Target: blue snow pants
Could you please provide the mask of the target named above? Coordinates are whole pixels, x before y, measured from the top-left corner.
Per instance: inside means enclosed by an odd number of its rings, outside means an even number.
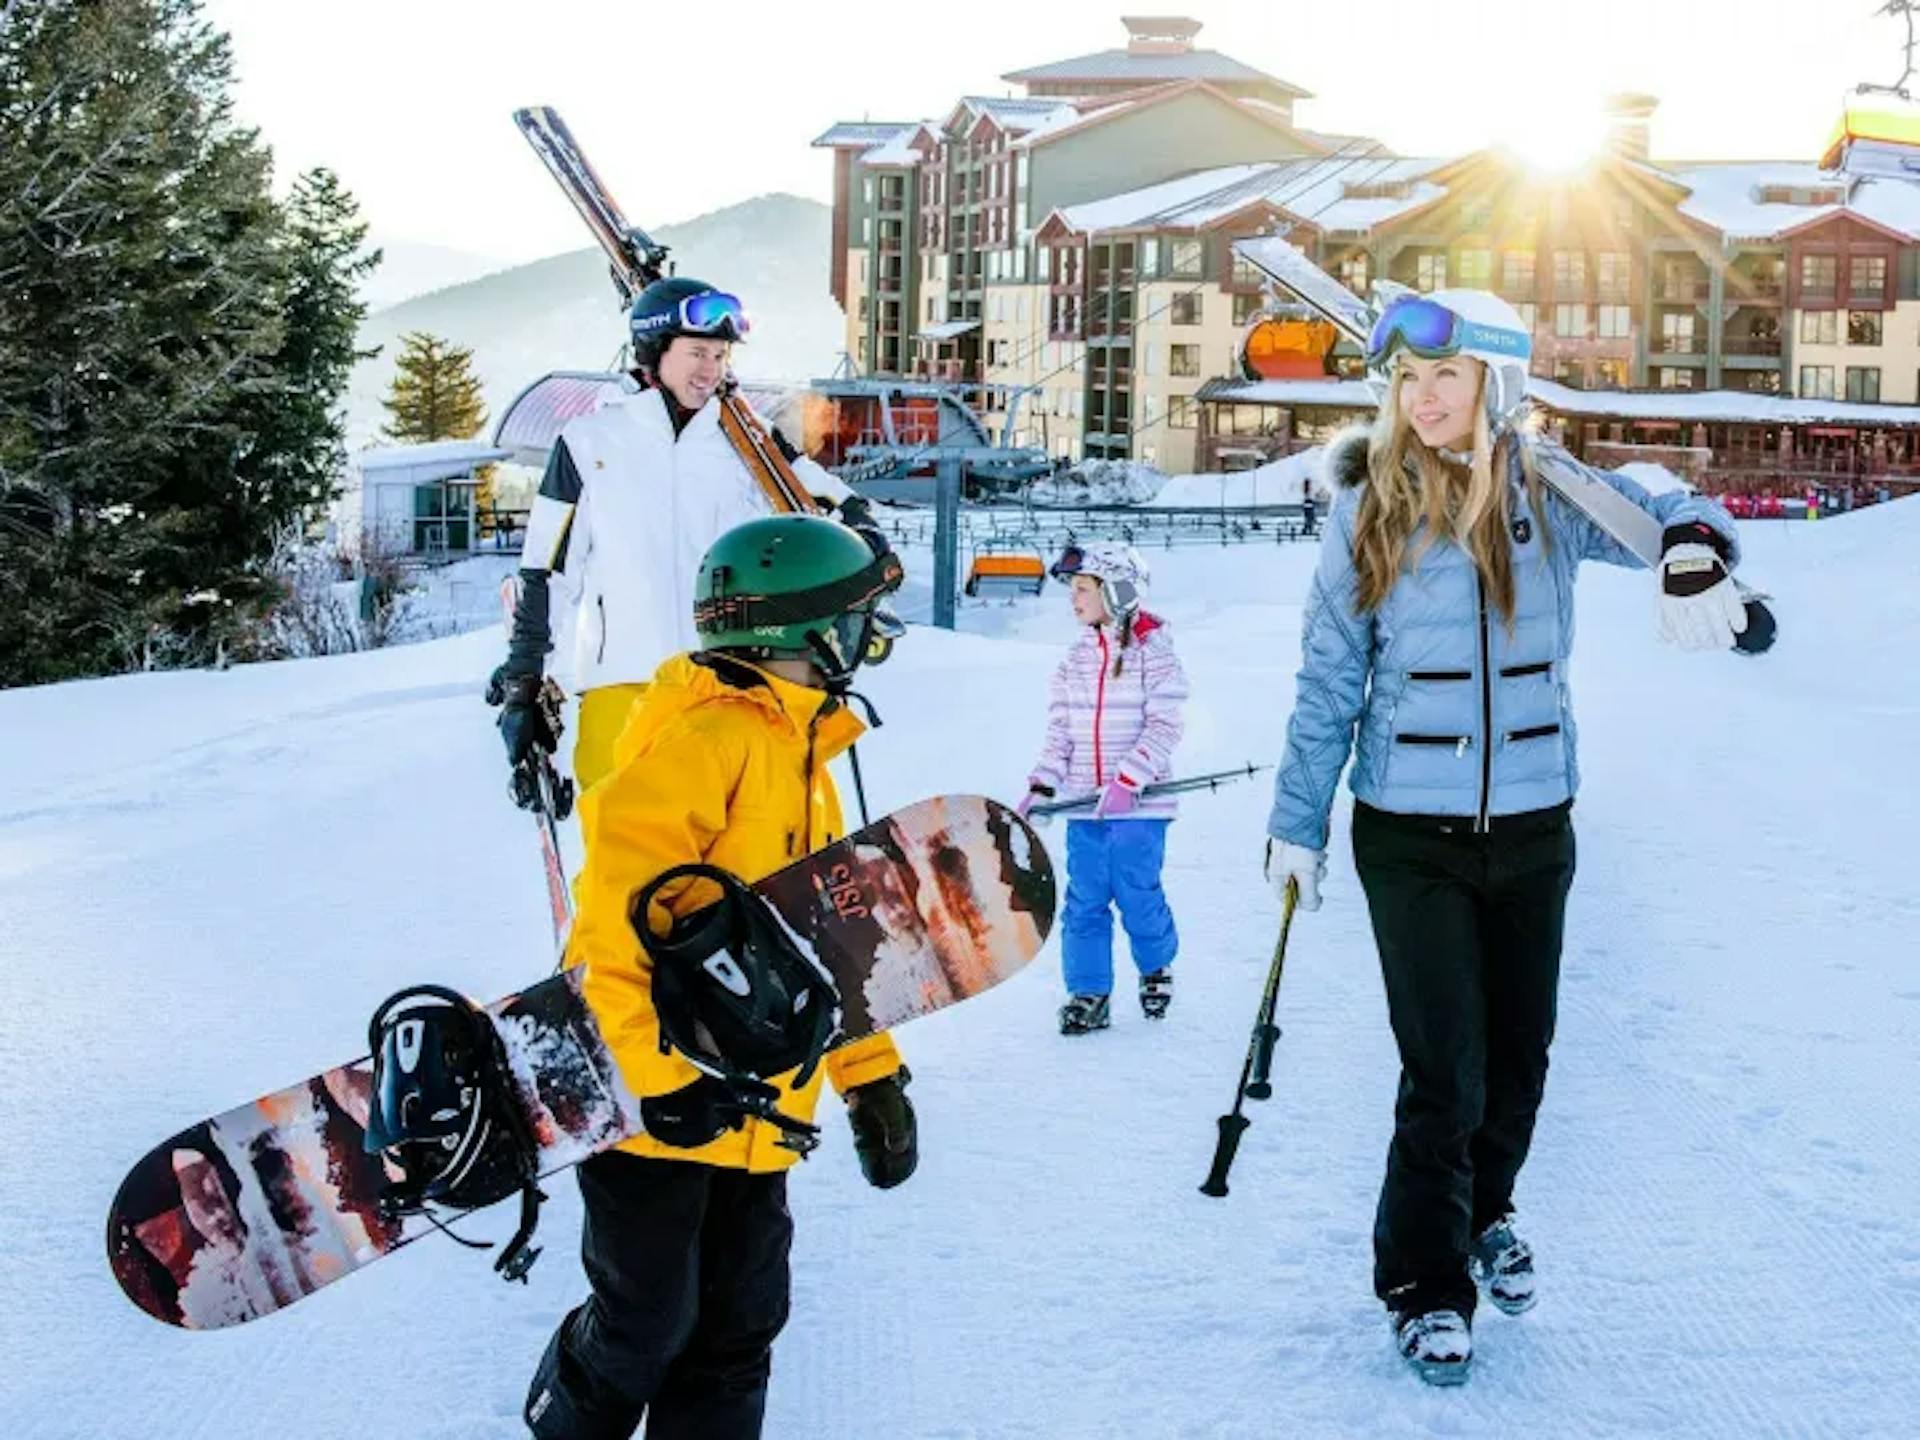
[[[1112,911],[1117,906],[1135,964],[1142,975],[1164,968],[1174,960],[1179,946],[1175,923],[1161,883],[1168,819],[1127,819],[1109,821],[1073,820],[1067,823],[1067,881],[1062,944],[1065,984],[1070,994],[1108,995],[1113,989]]]

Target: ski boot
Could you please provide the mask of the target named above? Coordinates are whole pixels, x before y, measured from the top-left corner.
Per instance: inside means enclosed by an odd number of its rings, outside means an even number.
[[[1469,1377],[1472,1358],[1472,1340],[1469,1320],[1457,1310],[1441,1309],[1403,1317],[1397,1311],[1391,1315],[1399,1354],[1423,1381],[1430,1385],[1447,1386],[1463,1384]]]
[[[1535,1268],[1530,1246],[1514,1232],[1513,1215],[1509,1213],[1482,1232],[1473,1242],[1469,1256],[1469,1272],[1496,1307],[1508,1315],[1518,1315],[1532,1308],[1537,1301]]]
[[[1173,997],[1173,976],[1170,968],[1163,968],[1141,976],[1139,984],[1139,998],[1142,1012],[1146,1019],[1157,1020],[1165,1018]]]
[[[1110,1023],[1110,997],[1103,995],[1077,994],[1071,996],[1058,1013],[1061,1035],[1080,1035],[1108,1027]]]

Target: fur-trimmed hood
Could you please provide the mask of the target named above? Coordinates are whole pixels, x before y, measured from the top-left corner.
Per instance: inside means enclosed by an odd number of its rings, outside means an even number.
[[[1342,431],[1328,443],[1324,460],[1323,477],[1329,489],[1336,492],[1357,487],[1369,478],[1370,433],[1367,427],[1357,426]]]

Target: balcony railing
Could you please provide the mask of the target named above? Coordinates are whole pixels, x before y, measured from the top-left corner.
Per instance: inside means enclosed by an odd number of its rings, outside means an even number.
[[[1655,335],[1649,339],[1649,354],[1681,356],[1697,356],[1706,354],[1706,343],[1703,336],[1684,335]]]
[[[1730,355],[1779,357],[1783,352],[1782,340],[1778,337],[1744,336],[1727,336],[1723,342],[1723,353]]]
[[[1654,299],[1659,303],[1682,304],[1695,304],[1704,302],[1708,297],[1708,284],[1704,278],[1695,280],[1670,280],[1656,277],[1652,287]]]

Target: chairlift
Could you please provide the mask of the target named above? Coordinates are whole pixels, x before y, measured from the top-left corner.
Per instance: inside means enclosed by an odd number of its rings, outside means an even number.
[[[1043,554],[1031,540],[1016,534],[1009,536],[984,536],[975,543],[963,591],[970,599],[1002,591],[1038,595],[1044,590],[1048,565]]]

